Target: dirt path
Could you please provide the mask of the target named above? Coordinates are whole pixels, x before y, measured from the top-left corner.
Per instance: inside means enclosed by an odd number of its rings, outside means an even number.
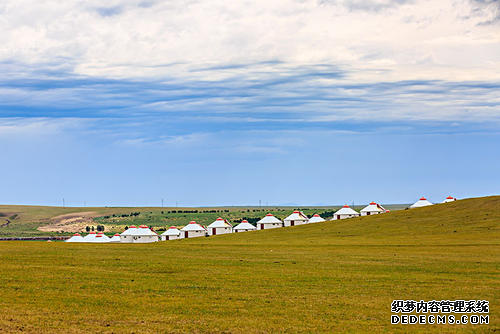
[[[86,225],[93,225],[93,218],[100,216],[95,212],[76,212],[78,213],[73,213],[61,215],[54,217],[50,219],[50,223],[46,225],[38,227],[38,231],[49,232],[55,232],[59,231],[68,232],[79,232],[84,230]]]

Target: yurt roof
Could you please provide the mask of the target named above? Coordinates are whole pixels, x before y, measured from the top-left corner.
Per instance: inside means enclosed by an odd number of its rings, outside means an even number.
[[[298,221],[302,220],[303,221],[307,221],[308,219],[309,218],[302,213],[303,212],[298,211],[294,211],[293,213],[288,216],[285,220],[291,220]]]
[[[131,226],[119,235],[125,236],[128,235],[133,235],[135,234],[135,230],[137,230],[137,227],[133,225],[131,225]]]
[[[249,221],[243,220],[241,223],[234,227],[234,230],[241,230],[256,229],[256,227],[248,222]]]
[[[82,236],[78,233],[75,233],[74,235],[69,238],[70,239],[65,240],[65,242],[80,242],[84,240]]]
[[[428,201],[425,197],[422,197],[416,202],[412,205],[409,207],[412,208],[421,207],[433,205],[432,203]]]
[[[309,220],[308,222],[313,223],[319,222],[323,222],[326,220],[324,219],[318,214],[314,214]]]
[[[109,242],[110,240],[110,238],[106,236],[106,235],[102,233],[98,233],[92,241],[93,242],[98,242],[96,243],[105,242]]]
[[[206,231],[206,229],[202,226],[194,221],[192,221],[187,225],[185,226],[180,230],[185,231]]]
[[[380,212],[385,211],[375,202],[371,202],[371,203],[362,209],[361,212]]]
[[[359,215],[359,213],[354,210],[347,205],[344,205],[344,206],[333,214],[338,215]]]
[[[457,199],[451,196],[449,196],[442,202],[444,203],[456,201]]]
[[[130,235],[135,236],[157,236],[156,232],[152,231],[149,227],[145,225],[142,225],[137,228],[138,227],[130,227],[120,235],[125,236]]]
[[[265,217],[258,221],[258,224],[264,224],[277,223],[281,223],[281,221],[273,215],[271,214],[267,214]]]
[[[214,222],[209,225],[208,224],[208,228],[216,228],[233,227],[228,223],[222,218],[217,218]]]
[[[83,238],[84,241],[90,241],[94,239],[95,239],[96,235],[96,232],[94,231],[90,232],[88,233],[90,234],[88,234],[84,237]]]
[[[174,236],[174,235],[176,236],[180,235],[181,231],[174,226],[171,226],[171,227],[162,233],[161,235]]]

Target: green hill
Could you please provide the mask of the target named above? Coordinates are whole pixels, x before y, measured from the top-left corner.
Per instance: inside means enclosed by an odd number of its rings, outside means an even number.
[[[298,332],[426,332],[483,332],[500,330],[499,292],[500,232],[500,196],[462,200],[451,203],[366,217],[270,230],[142,245],[120,244],[72,244],[53,242],[0,242],[0,328],[6,331],[49,332],[229,332],[233,333]],[[435,300],[480,299],[490,300],[490,325],[390,325],[390,307],[393,299]]]

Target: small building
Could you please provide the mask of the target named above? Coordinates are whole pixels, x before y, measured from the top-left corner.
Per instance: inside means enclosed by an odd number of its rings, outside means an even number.
[[[344,205],[343,207],[334,213],[334,220],[344,219],[348,218],[352,218],[360,216],[360,214],[351,208],[347,205]]]
[[[242,220],[241,223],[234,227],[233,229],[235,233],[240,232],[244,232],[253,231],[257,229],[254,225],[250,224],[247,220]]]
[[[371,202],[368,206],[364,207],[360,212],[362,217],[363,216],[373,215],[377,214],[384,213],[387,211],[381,205],[375,202]]]
[[[318,214],[314,214],[309,220],[308,223],[314,223],[323,222],[326,220],[324,219]]]
[[[110,241],[110,238],[107,236],[102,232],[98,232],[95,238],[92,242],[99,243],[106,243]]]
[[[121,234],[117,233],[115,234],[110,238],[109,242],[114,243],[118,243],[122,240],[120,240],[120,235]]]
[[[451,196],[449,196],[441,203],[446,203],[456,201],[457,199]]]
[[[145,225],[140,225],[139,227],[131,226],[126,230],[120,234],[120,242],[127,243],[150,243],[158,241],[158,235],[147,226]]]
[[[260,230],[268,229],[277,228],[283,227],[283,222],[277,218],[273,215],[269,213],[263,218],[257,222],[257,229]]]
[[[225,220],[223,218],[219,217],[214,222],[207,226],[208,231],[209,235],[216,235],[232,233],[232,229],[233,229],[232,225]]]
[[[425,197],[421,197],[418,201],[411,205],[409,208],[415,208],[428,206],[433,205],[432,203],[428,201]]]
[[[84,237],[83,238],[82,242],[94,242],[95,239],[97,234],[95,231],[92,231]]]
[[[79,233],[75,233],[74,235],[69,238],[70,239],[65,240],[65,242],[85,242],[83,241],[84,239]]]
[[[293,213],[284,219],[284,224],[282,224],[286,227],[291,226],[300,225],[308,223],[309,219],[306,215],[299,211],[294,211]]]
[[[184,226],[181,230],[182,231],[184,235],[182,236],[185,238],[202,237],[208,234],[206,228],[199,224],[194,221],[191,221],[188,225]]]
[[[180,230],[176,227],[175,226],[171,226],[171,227],[161,234],[160,237],[162,241],[171,240],[180,239],[182,238],[182,234]]]

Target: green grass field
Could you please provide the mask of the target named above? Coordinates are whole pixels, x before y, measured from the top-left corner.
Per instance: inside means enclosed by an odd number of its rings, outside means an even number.
[[[122,244],[71,244],[59,242],[0,242],[0,331],[11,332],[126,332],[172,332],[177,333],[200,332],[255,333],[280,332],[294,333],[337,332],[492,332],[500,330],[500,196],[465,200],[417,209],[397,211],[382,215],[270,230],[140,245]],[[490,325],[390,325],[390,306],[393,299],[437,300],[448,299],[485,299],[490,301]]]

